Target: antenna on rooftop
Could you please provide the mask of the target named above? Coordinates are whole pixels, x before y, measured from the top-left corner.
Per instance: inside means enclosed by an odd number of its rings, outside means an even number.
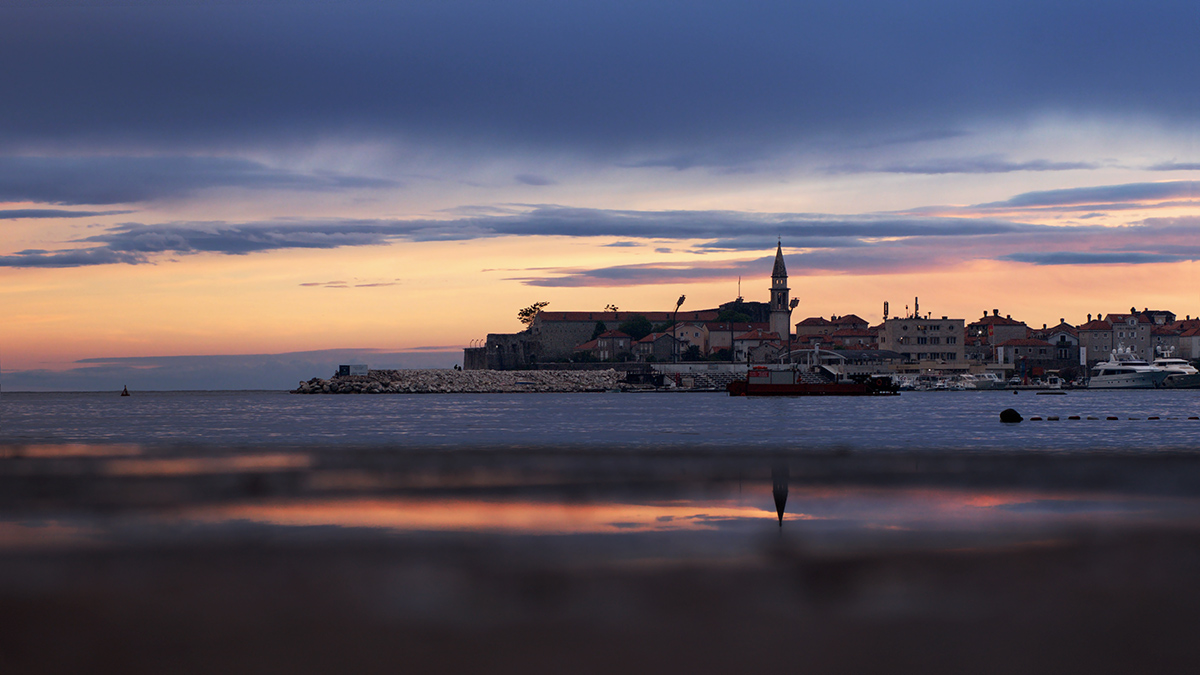
[[[742,300],[741,287],[741,277],[739,274],[738,281],[738,285],[737,298],[739,301]]]

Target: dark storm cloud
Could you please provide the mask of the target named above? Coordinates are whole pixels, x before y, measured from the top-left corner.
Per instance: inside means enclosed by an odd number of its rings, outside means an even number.
[[[1017,253],[1001,256],[999,259],[1041,265],[1144,264],[1148,263],[1181,262],[1195,259],[1195,255],[1184,255],[1165,253],[1120,252],[1098,253],[1062,251],[1060,252],[1041,252]]]
[[[762,214],[719,211],[669,212],[611,211],[544,206],[520,215],[485,216],[445,220],[281,220],[245,223],[120,224],[94,235],[64,243],[84,246],[59,250],[26,250],[0,257],[0,267],[68,267],[121,263],[132,264],[153,263],[166,256],[201,254],[241,255],[287,249],[322,249],[385,245],[395,242],[456,241],[507,236],[632,237],[616,243],[696,241],[690,252],[771,250],[780,237],[792,249],[811,249],[798,254],[806,269],[874,273],[936,266],[944,262],[981,258],[1027,261],[1014,255],[1060,251],[1100,254],[1170,255],[1188,259],[1199,257],[1200,218],[1154,218],[1123,227],[1037,225],[991,219],[882,216],[822,216],[818,214]],[[616,283],[654,276],[708,278],[731,274],[727,262],[704,262],[685,265],[631,265],[587,271],[570,270],[560,279],[538,281],[542,285],[584,285],[587,279]],[[305,282],[312,286],[349,287],[368,282]],[[380,286],[399,280],[382,280]]]
[[[1029,228],[1018,232],[951,235],[940,238],[914,237],[865,243],[858,247],[830,247],[787,253],[788,270],[792,275],[841,274],[873,275],[929,271],[976,260],[999,260],[1040,265],[1147,264],[1200,261],[1200,217],[1147,219],[1139,224],[1121,227],[1086,226]],[[768,256],[749,260],[689,263],[671,262],[622,265],[591,269],[557,269],[535,275],[509,278],[527,285],[543,287],[600,287],[662,284],[760,275],[773,258]]]
[[[917,162],[892,164],[878,167],[856,164],[835,166],[828,169],[831,173],[853,173],[870,172],[935,175],[940,174],[967,173],[974,174],[1005,173],[1021,171],[1054,171],[1089,170],[1098,168],[1097,164],[1081,162],[1054,162],[1046,160],[1036,160],[1021,162],[1012,162],[996,156],[971,158],[953,158],[926,160]]]
[[[732,3],[716,0],[682,3],[665,0],[512,0],[412,0],[404,3],[362,0],[341,2],[115,3],[105,7],[53,8],[42,2],[0,8],[0,148],[124,147],[155,150],[283,144],[347,137],[414,139],[444,146],[485,145],[567,148],[680,169],[716,158],[779,151],[781,142],[833,139],[859,147],[898,138],[936,138],[992,120],[1028,120],[1045,113],[1151,115],[1167,123],[1190,123],[1200,102],[1199,4],[1177,0],[1139,5],[1112,0],[982,3],[935,0],[899,3],[891,0]]]
[[[482,216],[445,220],[281,220],[245,223],[119,224],[98,234],[67,242],[88,246],[55,251],[23,251],[0,258],[0,267],[61,267],[121,263],[133,264],[155,262],[156,256],[207,253],[233,255],[298,248],[319,249],[381,245],[397,241],[450,241],[509,236],[627,237],[641,239],[708,240],[702,248],[730,250],[758,250],[771,247],[780,235],[796,246],[831,247],[858,247],[875,238],[902,237],[934,238],[1022,233],[1046,228],[997,220],[957,218],[833,217],[816,214],[755,214],[721,211],[638,212],[542,206],[519,215]]]
[[[979,205],[983,207],[1028,207],[1102,205],[1108,202],[1133,202],[1195,197],[1200,196],[1200,181],[1172,181],[1168,182],[1137,183],[1040,191],[1023,193],[1003,201]]]
[[[1184,170],[1193,171],[1200,170],[1200,162],[1190,162],[1181,163],[1180,162],[1164,162],[1147,167],[1148,170],[1157,171],[1169,171]]]
[[[15,254],[0,257],[0,267],[43,268],[58,268],[118,264],[138,264],[146,261],[143,255],[116,251],[105,247],[50,252],[38,250],[21,251]]]
[[[59,209],[0,209],[0,220],[37,219],[82,218],[127,214],[132,212],[127,210],[109,211],[75,211]]]
[[[531,186],[547,186],[557,184],[554,180],[540,176],[529,174],[520,174],[514,177],[518,183]]]
[[[323,173],[303,174],[269,167],[262,164],[239,158],[167,156],[145,157],[108,156],[94,157],[60,157],[0,156],[0,201],[23,201],[62,204],[115,204],[140,202],[184,196],[205,188],[230,187],[296,190],[322,190],[394,186],[395,182],[379,179]]]

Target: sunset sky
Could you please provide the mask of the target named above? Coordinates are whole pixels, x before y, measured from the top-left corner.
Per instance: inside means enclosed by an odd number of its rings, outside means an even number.
[[[793,318],[855,313],[875,323],[888,300],[895,315],[919,295],[922,311],[971,320],[993,307],[1035,326],[1142,306],[1200,316],[1200,5],[1193,3],[889,1],[765,2],[354,0],[5,0],[0,6],[0,385],[11,389],[285,388],[353,358],[377,367],[450,366],[473,339],[519,329],[516,310],[540,300],[553,309],[669,310],[682,292],[690,309],[711,308],[736,296],[765,301],[775,241],[782,238],[798,308]]]

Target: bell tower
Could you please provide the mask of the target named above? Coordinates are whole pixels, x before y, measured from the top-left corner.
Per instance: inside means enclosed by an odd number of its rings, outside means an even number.
[[[787,285],[787,273],[780,240],[777,246],[777,250],[772,275],[772,281],[770,291],[770,331],[778,334],[781,339],[786,341],[789,337],[791,332],[790,320],[791,310],[789,303],[789,289]]]

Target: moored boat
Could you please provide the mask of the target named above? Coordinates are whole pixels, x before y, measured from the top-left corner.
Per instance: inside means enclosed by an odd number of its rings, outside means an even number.
[[[727,391],[732,396],[845,396],[868,395],[898,395],[899,385],[890,377],[885,375],[863,376],[838,381],[804,369],[791,367],[773,369],[761,366],[750,369],[745,380],[736,380],[727,384]]]
[[[1140,389],[1161,387],[1168,376],[1168,372],[1137,357],[1132,350],[1121,345],[1112,351],[1108,361],[1099,363],[1094,366],[1088,384],[1089,389],[1135,388]]]
[[[1167,372],[1167,376],[1162,386],[1166,388],[1200,388],[1200,371],[1184,359],[1171,357],[1155,358],[1153,365]]]

